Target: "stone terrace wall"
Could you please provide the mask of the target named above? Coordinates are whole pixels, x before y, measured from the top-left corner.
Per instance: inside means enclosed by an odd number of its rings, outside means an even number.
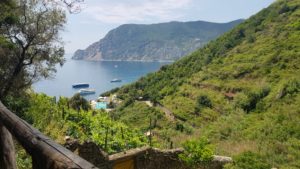
[[[141,149],[134,149],[129,151],[131,152],[126,152],[126,154],[122,153],[114,154],[116,155],[111,155],[109,158],[111,162],[116,163],[123,160],[122,158],[133,158],[135,162],[135,168],[138,169],[188,169],[188,168],[183,162],[179,160],[178,155],[184,151],[181,149],[165,150],[161,150],[153,148],[146,147]]]
[[[119,161],[123,161],[127,159],[131,159],[133,158],[135,162],[135,169],[190,169],[190,167],[186,165],[179,159],[178,155],[182,153],[184,149],[159,150],[161,149],[152,148],[148,147],[143,147],[145,148],[139,148],[130,150],[124,153],[124,152],[116,154],[109,156],[109,160],[113,165],[118,163]],[[233,160],[229,157],[217,156],[214,156],[214,158],[210,165],[206,168],[213,169],[222,169],[225,164],[230,162]],[[203,169],[203,167],[199,166],[198,169]]]
[[[129,169],[191,169],[187,166],[179,159],[178,155],[183,152],[183,149],[179,149],[163,150],[158,149],[149,147],[138,148],[129,150],[128,151],[115,154],[109,156],[99,148],[96,144],[91,142],[87,142],[82,144],[78,144],[77,142],[73,142],[73,144],[67,144],[66,147],[70,149],[76,153],[83,158],[92,163],[101,169],[117,169],[116,165],[117,166],[127,161],[133,163],[131,168],[127,168]],[[229,157],[215,156],[212,162],[208,167],[210,169],[222,169],[225,164],[230,162],[233,160]],[[198,169],[202,169],[202,167],[198,167]]]

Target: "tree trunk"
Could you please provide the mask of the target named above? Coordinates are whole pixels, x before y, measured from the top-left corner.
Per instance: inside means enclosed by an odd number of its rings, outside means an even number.
[[[0,168],[3,169],[17,169],[15,155],[14,143],[13,142],[12,137],[9,131],[3,126],[1,122],[0,123]]]

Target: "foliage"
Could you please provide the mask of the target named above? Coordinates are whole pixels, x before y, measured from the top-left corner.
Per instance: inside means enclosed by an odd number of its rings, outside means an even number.
[[[71,99],[60,97],[59,101],[55,102],[53,98],[43,94],[31,94],[29,98],[29,107],[26,111],[25,115],[25,119],[33,124],[37,128],[57,141],[63,144],[65,135],[70,136],[81,141],[85,141],[90,140],[98,144],[101,148],[109,153],[113,153],[146,145],[147,141],[146,137],[144,136],[142,132],[138,131],[133,127],[129,127],[123,123],[112,119],[106,112],[81,109],[76,109],[79,107],[72,108],[72,106],[69,107],[68,100],[72,103]]]
[[[32,168],[32,160],[31,158],[26,152],[20,145],[17,145],[16,148],[16,159],[17,165],[19,169],[25,169]]]
[[[149,129],[150,123],[149,125],[149,120],[152,119],[154,123],[153,128],[162,126],[162,125],[165,121],[164,117],[162,112],[157,109],[153,108],[149,108],[145,103],[140,102],[136,102],[132,104],[134,105],[128,106],[127,105],[126,110],[120,110],[122,107],[119,108],[114,111],[112,115],[114,118],[124,122],[125,123],[129,126],[131,127],[135,127],[139,129],[144,132],[145,132]]]
[[[268,164],[261,155],[248,151],[234,157],[234,163],[228,165],[224,168],[229,169],[263,169],[267,169],[271,168],[271,165]]]
[[[15,1],[8,0],[4,0],[0,2],[1,5],[0,6],[1,13],[0,18],[0,26],[4,25],[5,24],[11,25],[11,24],[15,23],[17,18],[16,17],[16,16],[13,11],[13,9],[16,5]],[[1,32],[3,31],[2,29]]]
[[[200,165],[204,166],[208,164],[212,161],[213,157],[213,151],[212,146],[209,142],[207,138],[201,137],[203,138],[201,138],[197,140],[190,140],[184,143],[183,146],[184,150],[185,150],[183,154],[180,154],[180,158],[189,165],[193,167],[199,166]]]
[[[9,95],[15,95],[22,92],[29,87],[34,81],[51,76],[52,73],[56,71],[56,64],[63,64],[64,60],[63,57],[64,51],[59,37],[59,33],[62,29],[65,22],[65,15],[63,11],[58,8],[44,6],[42,1],[29,0],[31,1],[18,1],[12,6],[4,6],[7,12],[6,11],[3,15],[1,10],[0,21],[4,14],[4,22],[1,21],[0,30],[0,41],[1,45],[0,50],[0,58],[1,56],[0,65],[0,98],[2,99]],[[12,13],[13,10],[13,14],[6,15],[8,12]]]
[[[74,109],[79,111],[81,109],[86,110],[86,111],[90,109],[91,109],[91,107],[88,101],[78,93],[76,94],[72,97],[70,99],[68,103],[70,106],[71,107]]]
[[[234,162],[230,167],[237,168],[260,168],[271,167],[292,169],[299,168],[300,118],[299,69],[300,29],[299,25],[300,5],[298,0],[280,0],[253,16],[229,32],[190,55],[183,58],[171,65],[163,67],[160,71],[150,74],[134,83],[115,90],[119,98],[123,100],[122,106],[116,109],[112,117],[103,112],[83,111],[77,111],[68,106],[66,98],[55,103],[52,98],[42,95],[32,95],[27,107],[19,110],[25,111],[25,118],[47,134],[59,140],[67,134],[80,140],[90,139],[111,153],[121,151],[125,149],[145,145],[147,140],[143,133],[152,127],[155,137],[156,145],[169,145],[172,140],[175,146],[193,137],[206,136],[215,147],[216,153],[235,157]],[[182,156],[184,160],[192,164],[206,162],[210,156],[210,144],[206,141],[190,141],[183,146],[191,153]],[[171,110],[175,116],[175,121],[168,120],[162,112],[155,107],[149,107],[135,100],[140,97],[161,103],[165,107]],[[147,124],[150,116],[158,119],[155,127]],[[195,114],[195,108],[201,106],[201,114]],[[193,133],[184,130],[193,128]],[[16,47],[6,44],[7,48]],[[25,105],[17,103],[9,105]],[[4,38],[0,38],[2,43]]]
[[[2,100],[3,104],[10,110],[13,112],[14,112],[21,118],[25,118],[25,113],[29,107],[28,94],[25,93],[25,94],[16,98],[16,97],[9,96]]]
[[[197,100],[197,104],[195,110],[197,112],[201,110],[202,108],[206,107],[211,108],[212,106],[211,100],[207,97],[209,96],[203,95],[202,95],[198,97]]]
[[[235,156],[247,151],[262,155],[265,163],[269,166],[279,168],[299,168],[299,154],[298,147],[300,128],[299,129],[300,96],[299,92],[300,72],[299,41],[300,37],[299,26],[300,5],[298,0],[279,0],[273,4],[247,20],[219,38],[211,42],[202,48],[170,65],[162,67],[159,71],[143,77],[134,83],[120,88],[116,93],[120,99],[135,99],[138,95],[148,100],[154,98],[175,115],[175,123],[171,126],[168,119],[161,128],[156,129],[156,133],[162,133],[157,135],[158,144],[165,144],[164,138],[171,139],[177,146],[186,140],[200,135],[208,137],[216,147],[217,153],[222,155]],[[139,106],[133,102],[119,110],[121,120],[124,112],[124,117],[131,117],[137,114]],[[182,131],[183,126],[187,128],[193,128],[193,132],[189,135]],[[130,121],[130,125],[140,124],[143,120]],[[141,109],[145,112],[148,110]]]

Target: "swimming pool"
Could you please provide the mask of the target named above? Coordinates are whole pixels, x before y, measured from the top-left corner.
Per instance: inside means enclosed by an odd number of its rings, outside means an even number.
[[[96,109],[106,109],[107,107],[107,103],[105,102],[97,102],[95,108]]]

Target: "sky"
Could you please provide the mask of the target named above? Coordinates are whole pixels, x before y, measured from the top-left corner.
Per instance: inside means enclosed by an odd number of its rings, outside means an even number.
[[[78,49],[84,49],[91,44],[99,40],[105,36],[107,32],[117,27],[122,24],[132,23],[137,24],[148,24],[175,21],[199,21],[197,20],[223,23],[238,19],[246,19],[258,12],[262,9],[267,7],[276,0],[84,0],[84,3],[80,4],[82,11],[76,14],[67,13],[67,23],[64,32],[62,32],[62,37],[65,43],[65,49],[67,54],[72,54]]]

